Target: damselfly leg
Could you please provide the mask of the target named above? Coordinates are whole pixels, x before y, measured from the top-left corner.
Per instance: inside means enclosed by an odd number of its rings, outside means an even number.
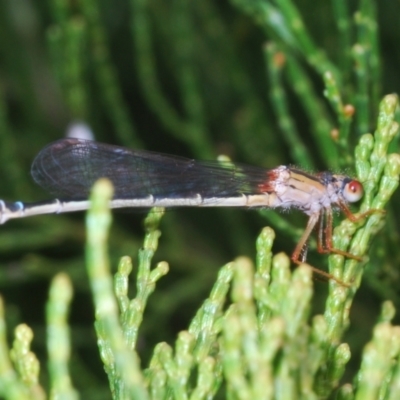
[[[292,254],[291,258],[294,263],[299,265],[306,262],[307,244],[310,236],[315,227],[318,225],[317,246],[317,251],[322,254],[337,254],[358,261],[363,261],[363,257],[351,253],[343,250],[338,249],[333,246],[333,215],[332,208],[329,207],[311,215],[309,219],[305,230]],[[338,204],[341,210],[350,221],[355,223],[374,213],[385,213],[385,210],[371,209],[358,215],[353,214],[346,204],[339,202]],[[332,279],[345,286],[350,286],[341,280],[326,272],[312,266],[310,266],[315,273],[328,279]]]

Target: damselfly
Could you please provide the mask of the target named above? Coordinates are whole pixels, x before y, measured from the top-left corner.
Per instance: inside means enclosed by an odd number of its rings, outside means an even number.
[[[19,218],[42,214],[71,212],[85,210],[89,207],[88,197],[90,189],[96,180],[102,177],[110,179],[114,186],[114,197],[110,202],[110,208],[153,207],[233,207],[299,209],[309,216],[306,228],[294,250],[291,258],[296,263],[304,262],[306,258],[307,241],[313,229],[318,226],[318,251],[324,253],[336,253],[351,258],[359,260],[355,255],[333,248],[332,239],[333,209],[340,209],[352,221],[358,220],[372,211],[356,216],[348,209],[348,203],[357,202],[363,195],[363,187],[360,182],[347,176],[325,172],[311,174],[292,167],[282,166],[272,169],[267,169],[228,162],[206,162],[146,151],[132,150],[116,146],[78,139],[69,138],[60,140],[45,147],[37,156],[32,164],[31,173],[36,183],[57,198],[51,201],[36,203],[8,202],[0,201],[0,224],[12,218]]]

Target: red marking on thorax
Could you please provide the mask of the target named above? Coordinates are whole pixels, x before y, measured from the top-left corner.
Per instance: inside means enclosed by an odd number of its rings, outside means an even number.
[[[266,177],[264,182],[259,184],[258,187],[260,192],[263,193],[270,193],[275,191],[275,184],[279,176],[279,172],[275,170],[271,170],[266,172]]]

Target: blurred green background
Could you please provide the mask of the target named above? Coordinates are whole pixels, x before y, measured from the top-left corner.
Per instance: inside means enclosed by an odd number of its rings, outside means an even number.
[[[214,159],[222,153],[233,160],[270,168],[284,164],[296,165],[314,171],[326,169],[353,174],[352,149],[360,135],[374,130],[378,102],[383,94],[398,92],[400,83],[400,58],[398,20],[400,13],[400,3],[386,1],[332,2],[290,1],[155,0],[0,0],[0,198],[6,200],[36,201],[46,199],[46,193],[35,186],[29,174],[30,163],[44,145],[65,136],[70,124],[84,123],[91,127],[97,141],[203,159]],[[44,307],[50,278],[60,271],[66,271],[73,280],[75,293],[71,315],[72,339],[74,347],[72,375],[76,386],[87,395],[108,398],[108,387],[97,352],[93,323],[93,311],[84,264],[85,227],[83,213],[73,215],[43,216],[11,221],[0,227],[0,293],[5,299],[9,334],[19,322],[27,322],[35,331],[34,350],[45,357]],[[144,367],[156,342],[172,341],[177,331],[185,328],[211,287],[219,267],[239,255],[255,256],[255,239],[263,226],[270,225],[278,232],[274,250],[291,252],[305,225],[306,217],[296,212],[283,214],[242,210],[193,209],[168,212],[161,223],[162,239],[154,261],[168,261],[171,271],[158,285],[158,289],[150,300],[140,335],[139,350]],[[382,300],[391,298],[399,309],[399,223],[396,196],[389,211],[388,223],[372,247],[366,277],[352,310],[352,326],[346,339],[352,344],[354,367],[358,362],[357,353],[369,337]],[[115,268],[121,255],[130,255],[136,263],[137,250],[142,246],[144,212],[115,213],[110,243],[110,257]],[[343,102],[355,105],[357,110],[352,125],[323,97],[324,84],[322,74],[330,70],[337,80]],[[315,313],[323,310],[327,284],[316,282]],[[315,266],[326,269],[326,256],[317,255],[312,241],[308,260]],[[337,143],[331,138],[331,130],[337,127],[342,135]]]

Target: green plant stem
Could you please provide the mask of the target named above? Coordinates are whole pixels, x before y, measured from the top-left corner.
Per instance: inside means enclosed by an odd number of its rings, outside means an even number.
[[[143,382],[143,378],[136,353],[129,351],[123,336],[119,319],[117,302],[114,296],[107,251],[107,239],[108,231],[111,221],[111,215],[107,205],[112,195],[112,187],[108,180],[101,180],[94,186],[91,198],[91,207],[87,216],[87,227],[88,233],[86,253],[88,273],[93,294],[96,314],[96,328],[99,338],[99,345],[103,361],[109,377],[110,385],[116,398],[124,398],[127,394],[133,398],[147,399],[148,395]]]

